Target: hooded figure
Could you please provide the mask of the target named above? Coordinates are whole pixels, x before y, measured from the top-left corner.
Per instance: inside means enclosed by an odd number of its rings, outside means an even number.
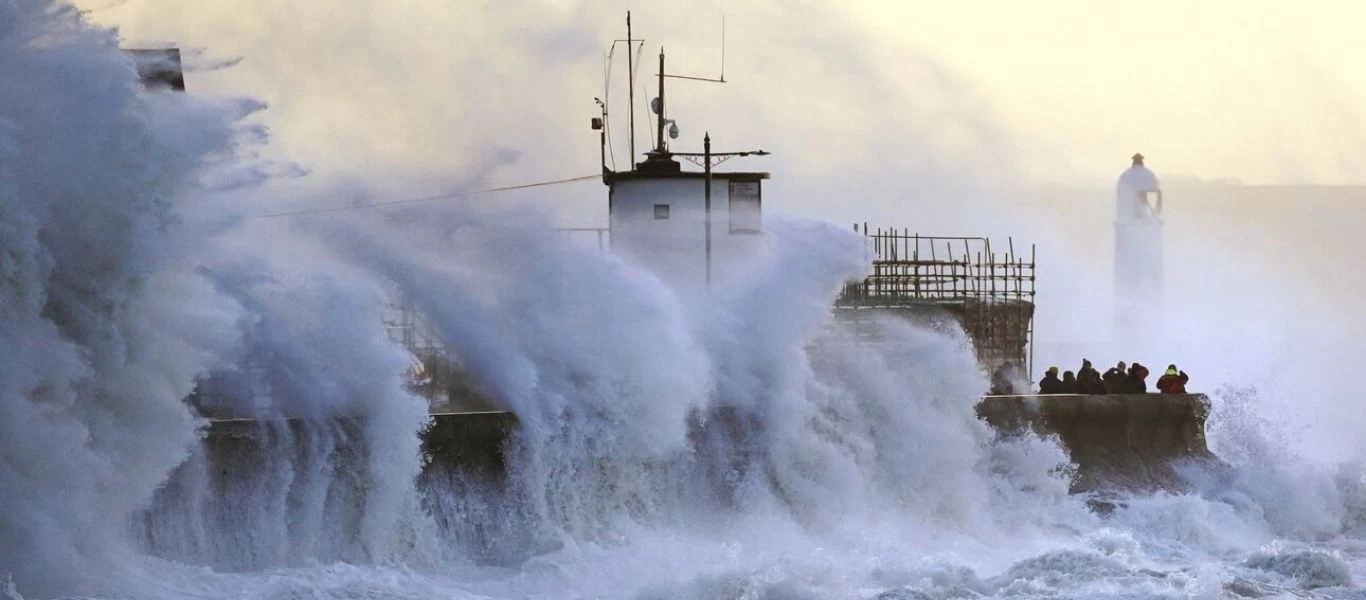
[[[1140,363],[1135,363],[1130,366],[1129,371],[1124,384],[1125,388],[1123,393],[1132,394],[1147,394],[1146,379],[1150,371]]]
[[[1062,393],[1062,383],[1058,378],[1058,368],[1054,366],[1049,368],[1046,372],[1044,377],[1039,384],[1039,390],[1040,394],[1058,394]]]
[[[1116,366],[1108,370],[1103,377],[1103,381],[1108,393],[1118,394],[1124,392],[1124,386],[1127,375],[1126,365],[1123,361],[1119,361]]]
[[[1078,380],[1072,371],[1064,372],[1061,384],[1061,393],[1066,394],[1076,394],[1081,392]]]
[[[1156,386],[1159,391],[1164,394],[1185,394],[1186,390],[1185,385],[1189,379],[1187,375],[1173,364],[1169,366],[1163,376],[1157,381]]]
[[[1090,380],[1092,376],[1099,378],[1100,376],[1099,372],[1093,367],[1091,361],[1084,359],[1081,367],[1076,373],[1076,379],[1083,385]]]
[[[1078,383],[1079,393],[1093,395],[1103,395],[1108,393],[1108,389],[1101,376],[1098,372],[1093,369],[1090,375],[1087,379],[1078,378]]]

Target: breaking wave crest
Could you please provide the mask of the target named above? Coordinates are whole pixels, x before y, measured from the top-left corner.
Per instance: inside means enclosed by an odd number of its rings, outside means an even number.
[[[304,264],[286,270],[251,252],[225,258],[206,251],[237,214],[211,193],[215,178],[251,162],[250,148],[264,141],[262,129],[242,120],[264,105],[251,100],[144,91],[131,59],[119,50],[115,32],[87,25],[72,7],[44,0],[21,0],[0,5],[0,293],[0,435],[0,569],[10,573],[28,595],[126,590],[135,583],[140,551],[128,527],[187,458],[198,455],[200,423],[185,401],[206,373],[237,374],[256,392],[244,398],[269,403],[281,412],[320,417],[346,413],[366,416],[360,437],[368,440],[364,473],[365,508],[357,523],[367,559],[380,560],[394,552],[386,546],[415,499],[411,483],[417,472],[417,430],[426,417],[425,406],[400,385],[407,355],[388,342],[379,320],[384,299],[372,283],[327,274]],[[259,504],[242,513],[245,520],[267,511]],[[218,502],[220,497],[195,496],[193,502]],[[256,485],[271,487],[267,476]]]
[[[169,470],[181,462],[196,439],[194,419],[184,402],[196,373],[214,361],[226,322],[213,312],[223,306],[203,282],[178,270],[177,250],[187,232],[176,226],[179,200],[196,187],[201,160],[230,148],[236,129],[234,113],[201,109],[182,100],[142,94],[131,61],[120,53],[113,33],[88,27],[73,9],[49,2],[23,1],[0,4],[0,256],[0,346],[7,349],[0,363],[0,504],[0,560],[28,590],[78,590],[115,575],[130,552],[123,531],[126,516],[146,504]]]

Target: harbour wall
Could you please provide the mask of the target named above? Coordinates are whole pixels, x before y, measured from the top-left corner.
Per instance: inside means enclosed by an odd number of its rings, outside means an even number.
[[[1002,436],[1034,435],[1057,438],[1078,468],[1072,487],[1072,492],[1117,491],[1142,492],[1185,489],[1186,485],[1178,470],[1184,466],[1218,467],[1222,464],[1206,445],[1205,427],[1211,406],[1209,398],[1202,394],[1155,394],[1077,395],[1058,395],[985,396],[976,408],[977,414]]]
[[[1205,394],[1138,394],[1134,395],[1033,395],[985,396],[976,406],[977,415],[1003,437],[1030,435],[1056,438],[1078,468],[1072,488],[1074,492],[1179,490],[1185,486],[1177,470],[1184,464],[1221,464],[1208,447],[1204,430],[1211,406]],[[429,463],[494,481],[502,476],[505,453],[517,430],[517,420],[511,412],[495,411],[434,412],[429,426],[422,432],[423,448]],[[283,435],[292,438],[308,437],[307,429],[321,426],[305,420],[275,420],[228,419],[211,421],[206,437],[207,454],[246,469]],[[731,433],[743,437],[743,430]]]

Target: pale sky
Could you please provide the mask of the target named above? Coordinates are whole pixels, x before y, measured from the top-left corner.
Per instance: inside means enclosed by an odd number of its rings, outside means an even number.
[[[1001,112],[1009,128],[1044,151],[1065,156],[1061,170],[1042,165],[1037,175],[1063,182],[1105,169],[1098,158],[1111,156],[1119,147],[1141,149],[1172,173],[1210,178],[1237,178],[1250,183],[1363,182],[1357,150],[1366,134],[1362,118],[1366,95],[1366,57],[1360,52],[1361,24],[1366,21],[1366,2],[1184,1],[1100,2],[1049,0],[1042,2],[891,3],[875,8],[865,3],[857,21],[884,36],[924,47],[953,71],[974,82]]]
[[[1133,152],[1142,150],[1163,177],[1235,178],[1248,183],[1363,183],[1358,148],[1366,137],[1366,57],[1353,40],[1366,16],[1366,2],[1156,1],[1126,3],[1049,0],[1034,2],[722,2],[657,3],[410,0],[383,4],[252,0],[184,2],[87,0],[95,21],[119,26],[129,46],[172,43],[205,51],[198,65],[241,57],[234,67],[188,75],[192,93],[253,95],[272,104],[262,118],[276,133],[275,150],[316,170],[313,183],[349,178],[402,180],[401,189],[420,192],[470,182],[492,185],[594,173],[598,148],[586,124],[602,91],[602,57],[613,37],[624,37],[623,12],[633,7],[637,36],[645,36],[646,73],[654,71],[661,44],[669,49],[669,71],[714,76],[719,68],[720,17],[727,18],[727,86],[671,81],[671,111],[685,132],[677,147],[700,144],[701,128],[710,129],[720,146],[764,147],[777,153],[758,167],[780,172],[775,184],[808,190],[847,189],[854,178],[869,197],[908,187],[918,195],[972,195],[966,188],[1054,183],[1109,186]],[[617,163],[625,163],[625,98],[612,97]],[[857,217],[796,197],[792,208],[841,220]],[[586,188],[569,194],[589,208],[603,190]],[[625,66],[618,52],[615,93],[621,92]],[[642,126],[640,152],[650,144]]]

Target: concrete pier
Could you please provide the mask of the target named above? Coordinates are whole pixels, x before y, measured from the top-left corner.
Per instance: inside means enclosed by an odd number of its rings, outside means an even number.
[[[1045,395],[985,396],[976,406],[976,414],[1004,437],[1031,435],[1056,436],[1079,470],[1073,485],[1073,492],[1181,490],[1185,485],[1176,470],[1181,464],[1198,463],[1213,467],[1221,464],[1206,445],[1205,426],[1211,403],[1204,394],[1165,395],[1144,394],[1140,395]],[[505,469],[504,452],[518,425],[514,414],[502,411],[434,412],[428,428],[422,432],[423,448],[431,466],[439,465],[489,481],[500,479]],[[206,436],[211,456],[246,469],[245,476],[280,435],[303,439],[317,423],[292,419],[272,420],[226,419],[212,421]],[[354,443],[361,442],[357,424],[348,418],[327,426],[341,428]]]
[[[978,416],[1004,436],[1032,434],[1057,437],[1079,469],[1072,492],[1181,490],[1185,485],[1175,469],[1183,464],[1220,465],[1220,461],[1207,448],[1204,428],[1210,411],[1210,400],[1203,394],[1140,394],[1136,395],[1045,395],[985,397],[976,407]]]

